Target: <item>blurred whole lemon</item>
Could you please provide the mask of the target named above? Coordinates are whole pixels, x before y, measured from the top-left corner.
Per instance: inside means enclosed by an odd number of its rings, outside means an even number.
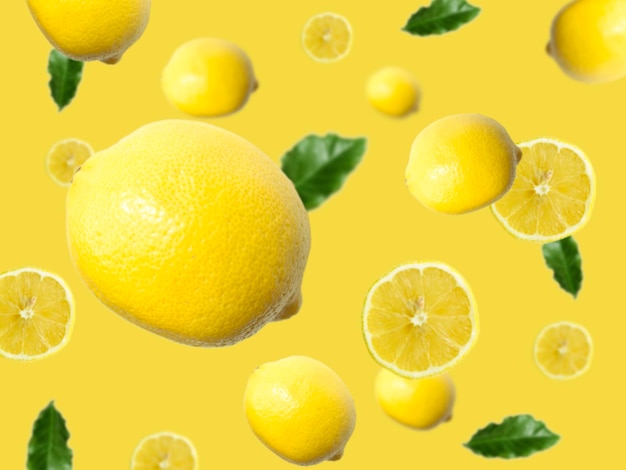
[[[105,305],[132,322],[169,339],[196,346],[220,346],[232,344],[253,334],[269,321],[288,317],[297,312],[301,304],[300,287],[310,245],[310,233],[307,213],[293,185],[274,162],[246,140],[220,128],[204,123],[180,120],[168,120],[145,125],[109,148],[93,155],[75,174],[67,196],[67,229],[70,252],[77,269],[88,286]]]
[[[425,206],[437,212],[451,214],[461,214],[481,208],[494,202],[504,195],[510,188],[515,177],[517,163],[521,157],[521,151],[513,142],[504,128],[496,121],[488,117],[477,114],[459,114],[445,117],[430,124],[419,133],[413,142],[405,175],[409,191]]]
[[[548,45],[548,52],[566,74],[575,79],[586,82],[606,82],[618,79],[626,75],[626,5],[626,0],[576,0],[565,6],[556,16],[552,24],[550,41]]]
[[[419,379],[410,379],[399,376],[385,369],[381,369],[376,379],[375,386],[375,394],[378,402],[386,413],[392,418],[405,425],[416,429],[425,430],[433,428],[443,422],[450,420],[455,400],[455,388],[453,382],[447,374],[438,375]]]
[[[389,66],[381,69],[371,75],[366,84],[366,95],[368,100],[374,108],[383,113],[395,117],[403,117],[418,110],[421,92],[416,80],[409,72],[404,69],[397,67]]]
[[[182,111],[195,116],[212,117],[233,113],[243,107],[250,95],[258,86],[250,59],[238,46],[226,40],[213,38],[198,38],[183,44],[175,50],[162,72],[162,89],[168,100],[175,106]]]
[[[26,0],[36,22],[51,44],[63,54],[77,61],[89,61],[98,60],[112,64],[118,62],[126,50],[140,38],[148,23],[151,0]]]
[[[278,455],[289,462],[301,465],[312,465],[328,460],[337,460],[341,458],[345,446],[353,432],[356,420],[355,406],[349,391],[339,376],[325,364],[311,358],[302,356],[292,356],[273,362],[263,364],[252,373],[248,381],[244,398],[244,408],[250,427],[258,438],[268,447]]]

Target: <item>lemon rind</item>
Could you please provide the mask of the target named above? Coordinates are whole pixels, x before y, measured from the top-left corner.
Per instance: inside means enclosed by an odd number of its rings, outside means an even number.
[[[66,333],[60,343],[52,347],[45,352],[37,355],[15,354],[10,353],[0,348],[0,356],[10,359],[28,362],[36,361],[52,355],[63,349],[68,343],[73,332],[75,319],[75,304],[73,295],[67,283],[58,275],[38,268],[30,267],[24,267],[19,269],[5,272],[0,275],[0,279],[7,277],[15,277],[24,272],[28,272],[37,274],[43,278],[47,277],[51,278],[61,285],[65,292],[68,303],[70,308],[69,319],[66,325]]]
[[[336,62],[346,57],[350,52],[352,48],[353,38],[353,32],[351,24],[345,16],[333,12],[328,11],[314,15],[308,19],[303,28],[301,36],[301,40],[303,48],[309,57],[315,61],[321,63],[331,63]],[[340,20],[345,24],[349,34],[348,44],[344,53],[332,58],[321,58],[314,55],[305,45],[306,33],[313,21],[324,16],[330,16]]]
[[[595,173],[587,156],[579,147],[554,138],[542,137],[516,144],[519,148],[530,147],[538,143],[546,143],[555,145],[560,149],[567,149],[572,151],[577,154],[584,164],[586,172],[590,179],[590,190],[589,197],[586,202],[584,216],[578,223],[570,227],[562,233],[551,236],[530,235],[520,232],[513,228],[501,214],[496,209],[496,203],[491,204],[490,208],[493,214],[498,221],[509,234],[518,239],[539,243],[547,243],[563,239],[573,234],[583,228],[587,223],[589,219],[595,203],[596,187]]]
[[[579,324],[569,321],[557,321],[546,326],[540,331],[535,340],[533,351],[534,361],[540,370],[549,378],[562,381],[576,378],[584,374],[589,369],[593,355],[594,347],[591,336],[586,328]],[[551,329],[556,328],[562,326],[568,326],[574,329],[581,331],[585,337],[589,345],[589,354],[585,366],[574,374],[566,375],[559,375],[550,373],[539,361],[537,357],[537,352],[540,341],[546,332]]]
[[[136,458],[138,454],[142,449],[143,445],[148,441],[157,439],[161,437],[171,437],[175,440],[181,440],[187,445],[190,450],[194,460],[194,465],[193,470],[198,470],[198,460],[197,451],[194,445],[188,437],[169,431],[156,432],[158,433],[151,434],[142,438],[135,448],[131,460],[131,469],[134,469],[136,464]]]
[[[476,302],[473,294],[468,284],[461,274],[455,269],[444,263],[436,261],[422,261],[420,262],[412,262],[401,265],[397,267],[389,273],[378,280],[369,290],[366,298],[362,316],[362,330],[367,347],[370,354],[377,363],[383,367],[403,377],[411,379],[418,379],[442,374],[447,372],[459,363],[471,350],[475,345],[480,331],[478,313]],[[366,327],[367,323],[368,313],[371,307],[371,299],[376,289],[382,284],[389,281],[398,273],[405,270],[415,268],[421,271],[431,267],[440,269],[452,275],[458,284],[466,293],[470,302],[470,309],[469,316],[472,326],[472,333],[468,341],[453,360],[442,366],[432,367],[424,371],[411,372],[400,368],[394,364],[384,360],[376,353],[371,341],[373,336]]]

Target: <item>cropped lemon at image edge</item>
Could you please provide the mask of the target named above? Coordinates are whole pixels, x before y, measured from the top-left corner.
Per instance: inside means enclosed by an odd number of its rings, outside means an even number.
[[[55,354],[66,346],[72,334],[75,320],[75,311],[74,298],[69,287],[63,279],[54,273],[31,267],[20,268],[0,274],[0,355],[6,358],[24,361],[38,360]]]
[[[164,431],[152,434],[143,438],[136,447],[132,455],[131,470],[159,470],[163,469],[172,470],[196,470],[199,468],[197,451],[193,443],[186,437],[177,433],[169,432]]]

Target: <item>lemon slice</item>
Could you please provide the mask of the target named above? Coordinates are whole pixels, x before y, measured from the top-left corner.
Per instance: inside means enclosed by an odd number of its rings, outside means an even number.
[[[196,451],[193,445],[186,437],[176,434],[168,432],[162,432],[147,436],[139,443],[134,452],[132,459],[131,470],[193,470],[197,469],[198,461]]]
[[[495,216],[509,233],[518,238],[535,242],[545,243],[565,238],[583,227],[589,218],[595,197],[595,179],[592,167],[588,159],[581,150],[572,145],[548,138],[541,138],[517,145],[522,151],[522,158],[517,167],[515,180],[510,190],[491,207]]]
[[[316,15],[309,19],[303,30],[302,40],[305,51],[315,60],[319,62],[332,62],[340,60],[347,55],[351,48],[352,38],[352,30],[350,24],[346,18],[340,15],[328,12]]]
[[[78,139],[70,138],[58,142],[54,144],[48,153],[46,159],[46,170],[53,181],[62,186],[69,186],[72,180],[73,175],[76,169],[84,163],[93,153],[91,146],[87,143]]]
[[[445,372],[465,356],[475,342],[479,331],[476,305],[468,285],[458,272],[443,263],[435,262],[421,262],[400,266],[374,284],[367,295],[363,316],[364,335],[369,351],[380,365],[406,378],[420,378]]]
[[[547,326],[540,332],[535,343],[534,350],[535,361],[541,370],[549,377],[555,379],[570,379],[581,375],[589,368],[592,352],[592,340],[586,329],[579,325],[568,322],[559,322]]]
[[[56,275],[33,268],[23,268],[0,275],[0,355],[8,358],[22,360],[35,360],[51,355],[65,346],[71,335],[74,319],[74,302],[71,292],[65,282]]]

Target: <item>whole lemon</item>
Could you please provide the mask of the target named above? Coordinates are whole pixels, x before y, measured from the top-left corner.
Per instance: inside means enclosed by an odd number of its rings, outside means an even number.
[[[301,465],[312,465],[328,460],[337,460],[341,458],[345,446],[353,432],[356,420],[355,406],[349,390],[338,375],[326,365],[312,358],[301,356],[294,356],[263,364],[250,375],[245,392],[244,406],[249,425],[256,436],[269,448],[278,455],[289,462]]]
[[[196,346],[219,346],[232,344],[253,334],[269,321],[287,317],[297,312],[301,303],[300,286],[310,246],[308,215],[293,185],[274,162],[248,141],[225,130],[205,123],[180,120],[168,120],[145,125],[106,150],[95,153],[75,174],[67,196],[67,231],[71,256],[85,283],[105,305],[134,323],[169,339]]]
[[[383,113],[395,117],[402,117],[418,110],[421,94],[419,86],[417,82],[411,73],[399,67],[389,66],[381,69],[371,75],[366,84],[366,97],[373,107]]]
[[[199,38],[183,44],[177,48],[164,68],[162,74],[162,88],[168,100],[175,106],[182,111],[195,116],[212,117],[233,113],[243,107],[250,95],[258,86],[250,59],[238,46],[226,40],[213,38]]]
[[[98,60],[112,64],[118,62],[126,50],[141,37],[148,23],[151,0],[27,0],[28,6],[36,22],[51,44],[63,54],[77,61],[89,61]]]
[[[626,75],[626,5],[626,0],[576,0],[565,6],[554,18],[551,29],[551,37],[548,46],[548,52],[566,74],[575,79],[586,82],[606,82],[618,79]]]
[[[441,423],[451,419],[455,398],[455,387],[450,377],[446,374],[419,379],[409,379],[401,377],[385,369],[381,369],[377,376],[375,383],[375,394],[378,402],[388,416],[405,425],[417,429],[426,430],[435,427]]]
[[[461,214],[481,208],[494,202],[504,195],[512,185],[515,176],[517,164],[521,157],[521,151],[513,142],[504,128],[496,121],[488,117],[477,114],[459,114],[443,118],[430,124],[419,133],[413,142],[405,175],[408,188],[412,195],[427,207],[437,212],[451,214]]]

